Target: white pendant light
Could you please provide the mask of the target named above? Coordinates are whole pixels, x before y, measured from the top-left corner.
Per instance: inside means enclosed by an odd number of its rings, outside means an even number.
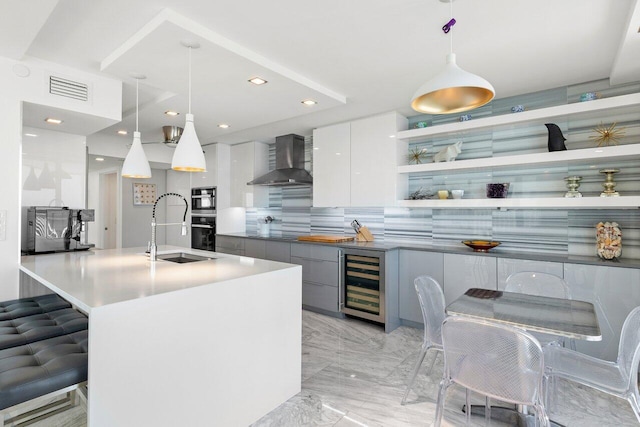
[[[133,76],[136,80],[136,131],[134,132],[133,143],[124,161],[122,172],[122,176],[126,178],[151,178],[152,175],[149,163],[143,149],[140,137],[141,135],[138,130],[139,86],[139,80],[147,77],[137,74]]]
[[[447,56],[444,70],[422,85],[413,96],[411,103],[413,109],[422,113],[437,114],[449,114],[467,111],[477,108],[490,102],[495,97],[495,90],[489,82],[481,77],[461,69],[456,63],[456,56],[453,52],[453,36],[450,35],[450,52]],[[447,34],[455,21],[451,16],[451,20],[443,29]],[[440,0],[450,2],[451,15],[453,0]]]
[[[178,144],[175,150],[172,160],[172,170],[192,172],[206,172],[206,164],[204,154],[196,133],[193,121],[194,117],[191,113],[191,53],[192,49],[200,47],[198,43],[188,42],[181,43],[189,49],[189,105],[188,114],[186,114],[186,122]]]

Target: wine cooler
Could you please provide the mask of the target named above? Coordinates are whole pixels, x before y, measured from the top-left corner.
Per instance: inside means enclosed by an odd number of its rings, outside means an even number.
[[[341,297],[340,306],[343,313],[381,323],[385,323],[385,316],[384,309],[385,305],[384,290],[384,252],[349,249],[343,249],[341,264]]]

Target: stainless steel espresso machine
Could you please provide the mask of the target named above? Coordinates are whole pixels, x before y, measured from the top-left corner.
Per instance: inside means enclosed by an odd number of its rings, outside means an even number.
[[[68,251],[76,251],[87,250],[95,245],[87,242],[86,223],[95,220],[95,214],[93,209],[70,209],[66,207],[44,207],[32,206],[27,209],[26,232],[26,246],[22,250],[28,254],[35,254]]]

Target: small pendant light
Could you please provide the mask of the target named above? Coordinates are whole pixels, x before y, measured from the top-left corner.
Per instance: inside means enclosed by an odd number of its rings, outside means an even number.
[[[139,106],[139,80],[147,77],[137,74],[132,76],[136,79],[136,131],[134,132],[133,143],[124,161],[122,172],[122,176],[126,178],[151,178],[151,171],[149,163],[143,149],[140,137],[141,135],[138,129],[139,114],[138,110]]]
[[[199,43],[187,42],[183,41],[182,44],[189,49],[189,86],[188,91],[189,103],[188,114],[186,114],[186,122],[181,136],[172,159],[172,170],[192,172],[206,172],[206,164],[204,154],[196,133],[193,121],[194,117],[191,113],[191,53],[192,49],[199,48]]]
[[[422,85],[413,96],[411,103],[412,108],[419,112],[433,114],[449,114],[467,111],[477,108],[490,102],[495,97],[495,90],[491,84],[483,78],[461,69],[456,63],[456,56],[453,52],[453,36],[450,35],[450,52],[447,56],[444,70]],[[446,34],[456,22],[453,18],[452,5],[454,0],[439,0],[450,3],[450,21],[442,28]]]

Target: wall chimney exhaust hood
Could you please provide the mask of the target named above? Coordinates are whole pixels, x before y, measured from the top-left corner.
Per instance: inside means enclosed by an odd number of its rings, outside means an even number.
[[[304,137],[293,134],[276,137],[276,169],[247,183],[249,185],[289,186],[295,186],[312,185],[313,179],[309,172],[304,169],[305,157],[305,148]]]

